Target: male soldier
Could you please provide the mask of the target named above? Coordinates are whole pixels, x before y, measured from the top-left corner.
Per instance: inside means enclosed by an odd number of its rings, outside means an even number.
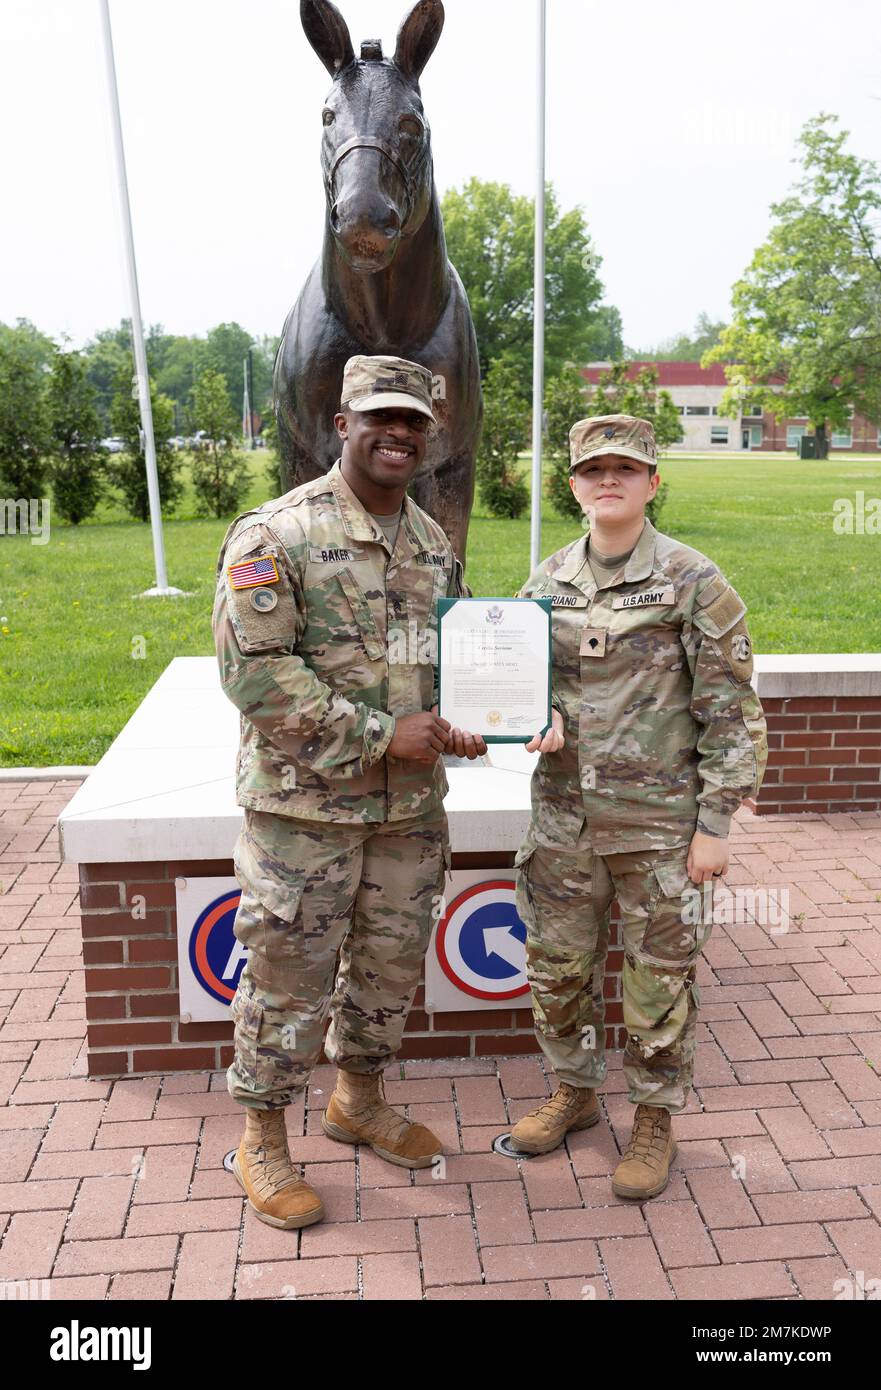
[[[569,1130],[587,1128],[600,1118],[595,1091],[605,1077],[603,979],[612,898],[619,901],[624,941],[623,1010],[627,1038],[623,1064],[631,1101],[637,1105],[632,1137],[611,1183],[617,1195],[643,1199],[664,1190],[675,1151],[670,1115],[685,1108],[691,1082],[699,999],[695,964],[712,928],[712,881],[727,871],[730,818],[745,797],[757,794],[767,759],[766,727],[760,703],[750,684],[753,665],[744,604],[713,562],[692,548],[658,532],[643,514],[659,485],[655,437],[651,423],[623,414],[581,420],[571,431],[570,487],[590,520],[590,532],[541,563],[521,591],[522,597],[551,597],[553,608],[554,727],[526,746],[542,754],[533,777],[533,820],[518,858],[518,909],[527,927],[527,960],[538,1040],[560,1083],[553,1097],[513,1127],[512,1140],[524,1151],[541,1154],[557,1146]]]
[[[432,378],[426,367],[396,358],[359,356],[346,363],[337,429],[343,443],[341,458],[327,474],[237,518],[227,533],[219,561],[214,633],[224,692],[242,712],[236,789],[246,813],[234,860],[242,892],[234,933],[249,953],[232,1006],[236,1054],[227,1074],[230,1093],[246,1107],[245,1131],[233,1168],[258,1218],[276,1227],[297,1228],[322,1219],[323,1203],[291,1165],[283,1109],[305,1088],[322,1043],[325,1017],[332,1016],[324,1051],[338,1067],[336,1086],[321,1123],[327,1136],[348,1144],[364,1142],[393,1164],[428,1167],[443,1145],[425,1126],[409,1123],[385,1103],[380,1074],[397,1053],[449,864],[448,828],[443,806],[447,783],[440,756],[446,748],[470,759],[485,751],[484,741],[451,727],[435,713],[436,600],[467,595],[461,568],[442,529],[405,495],[406,486],[424,458],[432,412]]]

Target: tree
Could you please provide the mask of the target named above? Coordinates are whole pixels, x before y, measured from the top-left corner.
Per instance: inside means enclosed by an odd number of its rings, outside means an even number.
[[[547,435],[546,456],[550,466],[546,486],[548,495],[557,512],[564,517],[581,515],[581,509],[568,484],[570,455],[569,433],[573,424],[589,414],[586,402],[586,382],[581,372],[572,364],[568,364],[561,372],[547,382],[545,392],[545,408]]]
[[[487,376],[492,362],[504,358],[519,369],[519,396],[527,402],[531,392],[533,323],[534,199],[514,194],[509,186],[472,179],[460,190],[448,190],[442,203],[448,251],[468,294],[477,336],[482,378]],[[546,191],[546,375],[556,374],[567,360],[589,361],[601,353],[620,354],[620,317],[611,306],[600,306],[603,289],[597,273],[602,262],[593,249],[581,208],[561,213],[552,185]]]
[[[721,335],[728,326],[724,320],[713,320],[703,311],[698,317],[692,334],[680,333],[662,342],[659,346],[642,351],[628,350],[626,355],[629,359],[649,362],[668,361],[700,361],[704,355],[718,345]]]
[[[103,480],[103,459],[100,443],[101,422],[96,402],[96,393],[88,379],[88,362],[82,353],[71,351],[56,351],[48,387],[48,404],[52,443],[51,473],[55,508],[62,517],[76,525],[94,512],[101,495]]]
[[[55,353],[55,345],[52,339],[38,329],[29,319],[18,317],[14,327],[0,323],[0,344],[15,342],[19,354],[29,359],[38,367],[46,371],[50,369]]]
[[[774,417],[807,416],[825,453],[827,426],[846,427],[851,408],[873,420],[881,421],[881,180],[877,165],[844,151],[849,132],[838,130],[838,117],[823,113],[807,122],[798,139],[802,175],[789,198],[772,206],[773,229],[732,291],[733,322],[703,361],[728,360],[726,375],[730,384],[719,410],[737,416],[745,400],[759,404]]]
[[[548,493],[557,511],[563,515],[581,516],[581,509],[568,486],[569,430],[576,421],[591,416],[626,414],[648,420],[653,426],[659,451],[681,438],[681,424],[669,391],[657,389],[658,373],[653,367],[644,367],[636,373],[629,362],[613,363],[594,388],[586,384],[577,370],[571,366],[549,383],[546,399],[549,438],[548,453],[554,467],[549,480]],[[667,496],[667,484],[662,483],[646,510],[651,524],[656,524]]]
[[[43,496],[50,442],[47,390],[48,369],[42,359],[42,350],[35,338],[36,330],[25,321],[20,319],[15,329],[4,326],[0,336],[0,487],[7,498],[39,499]]]
[[[175,336],[171,341],[164,356],[162,368],[156,375],[157,390],[166,395],[176,404],[174,432],[191,433],[197,428],[191,415],[192,391],[198,378],[207,365],[204,339],[192,336]]]
[[[209,369],[202,373],[192,391],[193,404],[192,411],[197,428],[207,431],[208,441],[205,446],[192,454],[192,476],[200,514],[220,517],[237,512],[250,484],[250,474],[242,454],[234,449],[233,441],[238,435],[238,421],[230,406],[226,379],[222,373]]]
[[[100,330],[86,346],[84,351],[88,364],[88,378],[96,392],[97,404],[104,432],[111,430],[111,410],[117,379],[123,368],[133,361],[133,348],[130,320],[124,318],[116,328]],[[161,325],[150,325],[145,336],[145,343],[149,373],[156,378],[163,367],[172,338],[164,333]]]
[[[484,391],[484,422],[476,464],[476,473],[482,499],[493,516],[518,518],[529,504],[529,490],[517,471],[518,454],[527,446],[528,417],[523,408],[520,367],[506,359],[493,361],[487,376]]]
[[[113,484],[120,490],[130,514],[143,522],[149,519],[149,500],[145,456],[141,440],[139,404],[132,386],[132,364],[130,360],[122,366],[116,378],[111,410],[111,425],[116,435],[125,441],[125,452],[112,456],[106,467]],[[181,496],[183,489],[178,459],[167,442],[172,428],[173,404],[169,398],[158,393],[151,377],[150,388],[160,498],[164,514],[170,512]]]

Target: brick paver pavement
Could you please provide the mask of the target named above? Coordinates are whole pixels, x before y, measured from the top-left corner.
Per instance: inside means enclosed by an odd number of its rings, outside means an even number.
[[[87,1078],[76,866],[59,864],[55,820],[76,784],[0,782],[0,1280],[49,1280],[53,1297],[81,1299],[653,1299],[832,1299],[881,1277],[881,815],[757,817],[741,812],[734,825],[729,888],[788,889],[791,918],[783,932],[777,919],[717,925],[701,966],[702,1008],[694,1091],[687,1111],[673,1121],[680,1151],[666,1192],[644,1205],[615,1199],[608,1183],[632,1118],[617,1053],[601,1092],[604,1120],[553,1154],[518,1163],[488,1151],[492,1138],[549,1093],[553,1083],[538,1056],[403,1064],[387,1071],[388,1098],[419,1116],[445,1117],[443,1131],[456,1139],[441,1171],[409,1172],[327,1140],[317,1123],[333,1082],[329,1067],[316,1070],[304,1106],[288,1111],[292,1151],[325,1199],[329,1219],[299,1234],[275,1230],[253,1219],[222,1157],[237,1144],[242,1122],[220,1072],[102,1082]]]

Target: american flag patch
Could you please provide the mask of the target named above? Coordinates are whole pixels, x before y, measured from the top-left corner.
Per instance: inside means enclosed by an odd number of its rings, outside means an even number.
[[[241,590],[280,582],[275,560],[271,555],[264,555],[252,560],[229,566],[228,571],[231,586],[233,590]]]

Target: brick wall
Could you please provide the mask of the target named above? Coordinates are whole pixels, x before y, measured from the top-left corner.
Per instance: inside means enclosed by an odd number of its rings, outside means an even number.
[[[804,419],[784,418],[777,420],[767,412],[760,421],[756,420],[751,423],[763,423],[763,436],[762,449],[767,450],[787,450],[787,425],[803,425],[809,433],[814,433],[813,427]],[[848,422],[852,430],[852,442],[850,448],[853,453],[870,452],[878,452],[878,425],[861,415],[856,415]],[[836,449],[832,450],[836,455],[848,453],[846,448]],[[827,425],[827,433],[831,439],[832,428]],[[750,421],[744,419],[745,426]]]
[[[83,864],[80,871],[89,1075],[99,1077],[224,1068],[232,1061],[232,1024],[223,1022],[183,1023],[179,1018],[175,892],[175,877],[234,876],[232,860],[196,862]],[[529,1008],[427,1014],[424,1010],[424,989],[420,983],[410,1015],[400,1056],[407,1059],[532,1053],[538,1050]],[[608,1047],[624,1046],[620,982],[623,956],[613,924],[605,985]],[[513,869],[513,854],[453,854],[453,868]],[[145,899],[144,916],[132,916],[131,906],[137,894]]]
[[[794,698],[761,698],[768,725],[769,760],[757,807],[758,814],[805,812],[828,813],[881,810],[881,698],[832,696]]]
[[[226,1067],[231,1059],[232,1026],[226,1022],[182,1023],[178,1017],[175,877],[234,876],[232,860],[196,862],[83,864],[80,871],[90,1075],[114,1076]],[[761,697],[769,727],[769,764],[756,809],[758,814],[827,813],[881,810],[881,698],[831,695],[787,698]],[[426,1014],[421,984],[410,1016],[401,1054],[405,1059],[517,1054],[537,1051],[529,1008]],[[622,951],[615,916],[605,985],[608,1047],[624,1046],[620,982]],[[452,861],[455,868],[513,869],[513,854],[455,854]],[[130,904],[140,894],[147,904],[144,917],[132,917]]]

